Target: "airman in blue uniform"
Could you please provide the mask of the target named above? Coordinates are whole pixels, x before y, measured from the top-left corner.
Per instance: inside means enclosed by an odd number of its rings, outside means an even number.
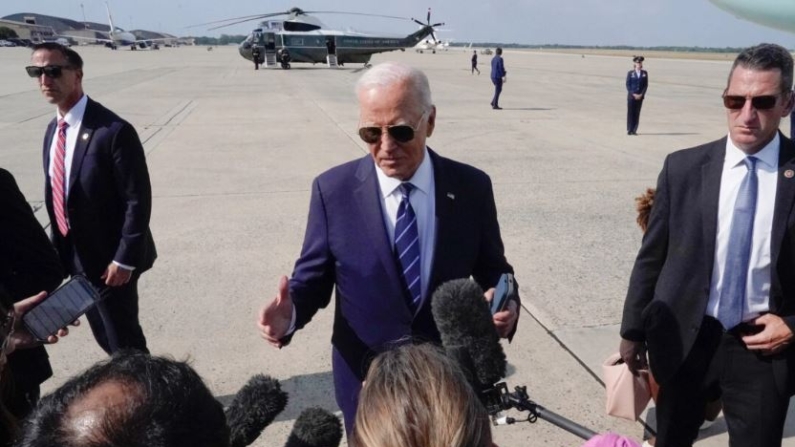
[[[637,131],[642,104],[648,87],[648,74],[646,70],[643,70],[643,66],[644,56],[635,56],[633,59],[634,65],[634,69],[629,71],[626,78],[627,100],[627,135],[637,135]]]

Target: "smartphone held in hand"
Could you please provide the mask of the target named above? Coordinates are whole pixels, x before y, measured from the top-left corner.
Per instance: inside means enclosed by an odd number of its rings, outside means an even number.
[[[506,273],[501,275],[499,280],[495,288],[495,290],[491,304],[491,313],[493,315],[504,310],[508,302],[512,299],[516,299],[517,293],[515,281],[513,275],[509,273]]]
[[[100,295],[84,276],[75,276],[50,294],[22,317],[24,324],[32,335],[40,341],[46,341],[49,336],[57,333],[59,329],[66,327],[88,311],[100,300]]]

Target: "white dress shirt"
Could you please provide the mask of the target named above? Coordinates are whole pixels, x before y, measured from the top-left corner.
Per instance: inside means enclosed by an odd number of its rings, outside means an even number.
[[[65,115],[61,116],[60,112],[56,111],[56,125],[50,148],[49,165],[49,175],[51,179],[53,175],[54,158],[58,141],[58,127],[57,122],[63,119],[68,125],[66,132],[66,141],[64,167],[65,175],[64,183],[65,193],[67,197],[70,186],[69,181],[73,158],[76,145],[87,103],[87,96],[83,95],[80,99]],[[67,225],[69,217],[67,214]]]
[[[433,166],[426,147],[424,153],[423,160],[410,180],[406,180],[415,187],[410,196],[410,202],[417,218],[419,240],[420,244],[420,258],[422,293],[423,300],[427,297],[436,237],[435,188]],[[398,186],[404,181],[386,176],[377,165],[376,170],[381,196],[384,221],[388,234],[391,248],[394,246],[394,236],[397,213],[402,197]]]
[[[780,139],[778,133],[773,140],[760,151],[752,156],[757,157],[756,168],[758,183],[756,209],[753,226],[752,244],[746,288],[746,300],[744,307],[742,320],[747,321],[756,317],[770,309],[769,303],[771,278],[771,238],[777,183]],[[707,315],[717,318],[719,304],[724,283],[724,277],[730,230],[734,208],[740,185],[748,170],[743,162],[747,155],[732,143],[731,138],[727,138],[726,152],[721,179],[715,253],[708,304],[706,311]]]

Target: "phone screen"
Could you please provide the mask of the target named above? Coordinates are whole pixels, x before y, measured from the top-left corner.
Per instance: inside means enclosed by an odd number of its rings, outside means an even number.
[[[491,311],[492,315],[503,310],[506,304],[510,290],[510,277],[506,274],[501,275],[497,285],[496,284],[495,290],[491,304]]]
[[[49,295],[46,299],[23,316],[23,321],[32,334],[39,340],[46,340],[48,336],[56,333],[59,329],[67,326],[90,309],[99,300],[99,295],[90,283],[82,277],[74,277],[74,278]]]

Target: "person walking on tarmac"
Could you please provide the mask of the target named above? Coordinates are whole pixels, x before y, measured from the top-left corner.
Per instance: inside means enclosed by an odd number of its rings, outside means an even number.
[[[642,105],[648,85],[648,73],[643,68],[644,56],[635,56],[633,59],[634,65],[634,69],[629,71],[626,78],[626,88],[628,93],[627,100],[627,135],[637,135],[637,130],[639,122],[639,118]]]
[[[472,73],[473,75],[476,70],[479,76],[480,75],[480,71],[477,67],[478,60],[477,51],[478,50],[473,50],[473,54],[471,60],[471,75]]]

